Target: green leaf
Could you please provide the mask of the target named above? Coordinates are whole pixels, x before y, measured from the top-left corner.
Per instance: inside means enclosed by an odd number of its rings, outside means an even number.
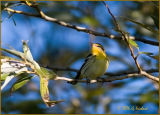
[[[134,40],[128,39],[129,43],[130,44],[139,50],[139,48],[137,44]]]
[[[29,48],[27,44],[28,41],[24,41],[23,39],[22,43],[23,41],[23,48],[24,54],[26,59],[29,60],[33,61],[33,57]]]
[[[21,58],[24,59],[25,55],[24,57],[24,53],[14,50],[10,50],[2,48],[0,49],[6,52],[16,56]]]
[[[35,61],[34,60],[32,56],[31,52],[27,44],[27,41],[23,41],[25,40],[21,41],[23,42],[23,48],[25,59],[32,63],[34,65],[35,69],[40,70],[40,68],[39,64]]]
[[[153,53],[149,52],[139,52],[139,54],[145,54],[150,57],[157,60],[159,59],[159,55],[154,55]]]
[[[41,70],[43,74],[45,77],[45,78],[49,79],[47,80],[54,79],[57,75],[51,70],[47,69],[43,67],[41,67]]]
[[[153,55],[153,53],[149,52],[139,52],[139,54],[145,54],[151,56],[149,55]]]
[[[48,102],[49,102],[49,95],[48,84],[48,80],[44,78],[41,77],[40,80],[40,90],[41,96],[43,100],[45,103]],[[46,105],[48,106],[47,103]]]
[[[148,56],[156,60],[160,59],[159,58],[159,55],[156,55],[152,56]]]
[[[14,61],[21,62],[21,60],[7,56],[1,56],[1,59],[4,59],[8,61]]]
[[[144,24],[131,19],[124,17],[120,17],[122,18],[136,24],[152,32],[156,34],[159,34],[159,32],[153,28],[149,26]]]
[[[90,16],[87,16],[83,18],[82,17],[81,22],[86,24],[92,27],[95,27],[99,25],[99,23],[95,18]]]
[[[53,106],[57,103],[62,102],[60,101],[50,101],[49,95],[48,84],[48,80],[52,79],[56,77],[56,74],[52,71],[45,68],[41,67],[41,69],[36,69],[36,71],[40,77],[40,90],[41,96],[44,102],[48,107],[52,107]]]
[[[11,92],[13,92],[25,85],[26,83],[30,81],[30,79],[27,79],[20,82],[16,82],[13,86],[12,85]]]
[[[10,73],[3,73],[5,74],[1,74],[1,81],[5,81],[5,80]]]
[[[12,85],[11,89],[11,93],[15,91],[23,86],[28,82],[31,80],[32,76],[29,76],[29,74],[23,73],[25,74],[21,74],[21,75],[17,77],[21,77]]]
[[[59,102],[63,102],[63,100],[55,101],[50,101],[49,95],[48,84],[48,80],[45,78],[41,77],[40,80],[40,90],[41,96],[44,102],[48,107],[52,107],[56,104],[61,103]]]

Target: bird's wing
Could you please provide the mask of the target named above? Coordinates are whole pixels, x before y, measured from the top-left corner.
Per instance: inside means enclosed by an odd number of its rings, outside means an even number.
[[[94,61],[94,59],[92,58],[96,57],[91,54],[90,54],[86,57],[85,61],[81,67],[78,73],[77,72],[77,77],[76,75],[75,79],[79,79],[80,77],[81,71],[83,68],[87,67],[90,62],[89,61],[89,60]]]

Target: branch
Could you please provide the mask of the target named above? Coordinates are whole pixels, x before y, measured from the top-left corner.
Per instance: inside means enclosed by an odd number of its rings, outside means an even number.
[[[14,13],[21,14],[29,16],[38,17],[40,18],[42,16],[35,14],[29,13],[17,10],[16,10],[9,8],[4,8],[5,11],[8,11]]]
[[[112,18],[114,22],[116,28],[122,36],[126,42],[128,46],[131,53],[131,55],[134,60],[137,67],[139,71],[138,73],[140,73],[140,75],[143,75],[148,78],[157,82],[159,82],[159,78],[156,77],[149,74],[143,70],[142,69],[139,64],[137,60],[137,58],[134,54],[134,52],[129,42],[127,37],[126,36],[125,32],[122,31],[119,24],[118,23],[116,19],[110,10],[107,4],[103,1],[104,4]]]
[[[121,71],[123,72],[113,73],[107,73],[109,72],[105,73],[105,75],[114,76],[119,76],[127,74],[131,74],[138,73],[138,71]],[[143,70],[146,71],[148,73],[160,72],[159,71],[159,69],[151,69],[149,70]]]
[[[104,79],[104,78],[100,80],[90,80],[89,84],[90,83],[94,83],[101,82],[101,83],[108,82],[112,82],[117,80],[121,80],[129,78],[141,76],[141,74],[135,73],[131,74],[129,74],[125,76],[121,77],[117,76],[118,77],[111,77]],[[73,81],[75,81],[75,79],[68,78],[64,77],[57,77],[53,80],[60,80],[67,81],[69,83]],[[76,81],[84,83],[88,83],[88,80],[76,80]]]
[[[138,73],[138,71],[123,71],[115,73],[107,72],[103,75],[114,76],[119,76],[123,75],[130,74]],[[78,72],[79,70],[78,69],[70,68],[63,68],[51,67],[48,66],[44,68],[50,69],[56,71],[67,71]],[[150,69],[148,70],[143,70],[146,71],[148,73],[160,72],[159,71],[159,69]]]
[[[71,28],[75,30],[83,32],[94,35],[94,36],[98,36],[105,37],[112,39],[122,40],[122,37],[113,35],[112,34],[102,33],[95,31],[93,31],[93,30],[78,26],[67,23],[63,21],[61,21],[55,18],[50,17],[44,14],[38,7],[39,6],[34,7],[36,6],[33,7],[36,8],[39,14],[34,14],[21,11],[12,9],[10,8],[6,8],[3,10],[19,14],[21,14],[29,16],[37,17],[45,20],[48,21],[52,22],[65,27]],[[132,36],[130,36],[130,40],[131,39],[142,42],[148,44],[152,45],[159,46],[159,42],[148,40],[140,38],[136,38]]]
[[[143,75],[150,79],[159,83],[159,78],[149,74],[145,71],[141,71],[141,75]]]
[[[124,71],[116,73],[111,73],[107,72],[103,75],[114,76],[121,76],[127,74],[126,76],[120,77],[114,77],[113,79],[111,78],[108,79],[108,78],[102,81],[103,82],[110,82],[116,80],[120,80],[136,76],[144,76],[148,77],[148,78],[153,80],[157,82],[159,82],[159,78],[151,75],[147,73],[151,73],[158,72],[160,71],[157,69],[152,69],[148,70],[144,70],[139,74],[135,74],[139,72],[140,71],[127,71],[129,72]],[[79,70],[71,68],[60,68],[54,67],[56,68],[52,67],[47,67],[45,68],[51,69],[57,71],[67,71],[78,72]],[[73,79],[62,77],[57,77],[56,80],[64,80],[69,82],[73,81]],[[88,82],[85,80],[76,80],[79,82]],[[94,83],[98,81],[96,80],[91,80],[90,84],[91,83]]]

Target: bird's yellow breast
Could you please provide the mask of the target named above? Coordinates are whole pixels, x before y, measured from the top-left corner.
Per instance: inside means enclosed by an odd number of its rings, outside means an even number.
[[[106,58],[96,59],[100,57],[95,57],[95,60],[91,63],[90,63],[85,71],[81,71],[83,72],[81,73],[82,77],[86,77],[92,79],[96,79],[94,78],[99,77],[103,75],[106,71],[108,67],[109,63],[109,62]]]
[[[105,59],[106,58],[106,54],[105,51],[103,51],[96,47],[93,47],[92,50],[92,54],[96,56],[97,58],[101,58]]]

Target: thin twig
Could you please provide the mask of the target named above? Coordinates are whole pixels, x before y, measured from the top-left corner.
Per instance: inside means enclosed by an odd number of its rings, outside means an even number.
[[[156,77],[149,74],[143,70],[142,69],[139,64],[135,55],[134,56],[134,52],[129,42],[128,41],[128,40],[125,33],[121,30],[120,26],[117,21],[116,19],[110,10],[107,4],[103,1],[104,4],[112,18],[115,24],[116,29],[118,30],[126,42],[128,46],[131,53],[131,55],[133,58],[137,67],[139,72],[137,72],[141,75],[143,75],[148,78],[157,82],[159,82],[159,78]]]
[[[40,14],[34,14],[21,11],[12,9],[10,8],[6,8],[3,10],[19,14],[21,14],[29,16],[37,17],[45,20],[48,21],[55,23],[62,26],[74,29],[78,31],[84,32],[90,34],[94,35],[95,36],[108,37],[106,38],[121,40],[122,38],[123,37],[113,35],[111,34],[106,33],[102,33],[88,29],[87,28],[74,25],[67,23],[63,21],[61,21],[55,18],[50,17],[46,15],[40,10]],[[159,42],[148,40],[147,40],[143,38],[141,38],[130,36],[130,40],[131,39],[142,42],[148,44],[152,45],[159,46]]]
[[[116,29],[118,30],[123,37],[124,39],[125,37],[124,41],[125,40],[130,50],[131,54],[131,55],[133,58],[135,62],[135,64],[136,64],[139,71],[140,73],[141,69],[140,66],[137,61],[136,58],[136,56],[135,56],[132,48],[128,41],[128,40],[125,34],[121,29],[120,26],[117,21],[113,14],[111,12],[107,4],[103,1],[103,2],[107,9],[109,13],[113,19],[113,20],[115,24]]]

